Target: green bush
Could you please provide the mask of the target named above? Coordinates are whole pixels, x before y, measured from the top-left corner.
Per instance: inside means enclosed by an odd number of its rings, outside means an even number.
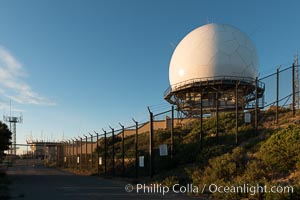
[[[235,179],[234,178],[242,173],[244,169],[244,165],[246,161],[246,156],[243,149],[239,147],[238,147],[234,149],[232,153],[227,153],[221,156],[216,157],[209,160],[209,165],[205,168],[203,178],[203,182],[208,183],[206,184],[214,183],[221,180],[225,182],[230,182]]]
[[[165,186],[171,187],[176,184],[179,184],[179,181],[177,177],[175,176],[169,176],[165,178],[161,183],[164,187]]]
[[[270,174],[272,176],[269,178],[274,178],[284,176],[292,170],[296,168],[297,161],[299,163],[300,147],[300,127],[293,126],[295,127],[289,127],[285,129],[279,131],[271,136],[261,147],[257,156],[265,163],[266,169]]]

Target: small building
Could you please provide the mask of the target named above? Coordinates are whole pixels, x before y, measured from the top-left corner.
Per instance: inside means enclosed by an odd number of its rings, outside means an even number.
[[[27,143],[30,147],[31,153],[33,158],[44,160],[45,160],[46,163],[48,163],[52,161],[55,161],[57,156],[57,150],[59,145],[60,147],[60,143],[54,142],[36,141],[27,141]]]

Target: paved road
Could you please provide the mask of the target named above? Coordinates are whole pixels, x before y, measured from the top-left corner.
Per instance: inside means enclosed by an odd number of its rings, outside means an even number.
[[[109,200],[120,199],[124,200],[128,199],[153,199],[157,200],[161,199],[166,200],[170,199],[174,200],[178,199],[190,199],[185,196],[172,193],[169,193],[164,196],[161,194],[137,194],[135,189],[132,193],[126,192],[124,188],[129,183],[120,181],[106,179],[98,177],[85,176],[81,176],[35,165],[35,166],[24,163],[20,163],[8,169],[7,173],[12,180],[12,184],[10,186],[10,192],[12,199],[29,200],[96,200]]]

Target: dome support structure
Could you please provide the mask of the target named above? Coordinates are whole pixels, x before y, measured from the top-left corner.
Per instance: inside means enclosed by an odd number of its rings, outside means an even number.
[[[237,94],[238,109],[246,108],[244,109],[247,110],[254,109],[255,105],[256,94],[255,85],[255,79],[248,79],[235,77],[234,79],[226,79],[226,77],[220,78],[208,79],[204,81],[198,80],[190,80],[189,83],[179,87],[176,85],[171,86],[165,91],[164,95],[164,99],[170,103],[177,106],[178,110],[182,112],[187,118],[194,117],[198,117],[202,114],[202,115],[215,113],[217,109],[216,105],[218,104],[218,110],[222,112],[234,111],[236,106],[236,92]],[[258,81],[257,92],[257,97],[259,101],[258,106],[259,108],[263,108],[263,100],[262,102],[265,86],[263,82]],[[239,86],[237,93],[235,90],[237,82]],[[213,98],[217,96],[217,98]]]

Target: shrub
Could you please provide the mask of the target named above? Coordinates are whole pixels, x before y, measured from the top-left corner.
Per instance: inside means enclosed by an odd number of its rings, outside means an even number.
[[[270,137],[261,147],[259,151],[258,157],[265,163],[266,168],[273,178],[286,175],[289,171],[295,169],[299,158],[300,152],[300,127],[294,127],[289,127],[285,129],[279,131],[275,134]]]
[[[179,181],[177,177],[175,176],[169,176],[165,178],[161,183],[164,187],[165,186],[171,187],[176,184],[179,184]]]

